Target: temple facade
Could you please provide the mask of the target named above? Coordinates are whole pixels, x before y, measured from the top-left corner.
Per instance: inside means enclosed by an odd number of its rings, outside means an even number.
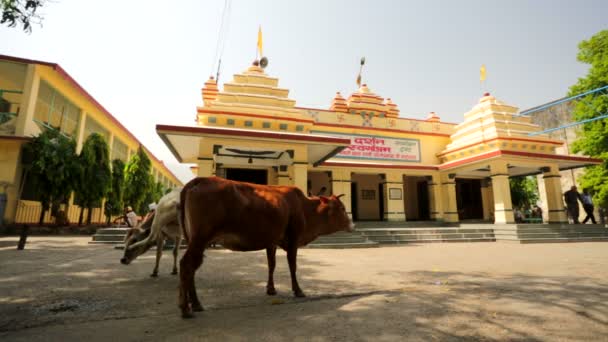
[[[219,89],[215,80],[211,77],[202,88],[203,106],[197,107],[196,126],[157,125],[157,132],[180,162],[195,164],[194,173],[199,176],[216,175],[230,179],[265,184],[294,185],[310,195],[327,194],[344,194],[343,201],[350,215],[356,220],[437,220],[455,222],[470,220],[512,224],[514,220],[508,177],[527,175],[542,175],[545,222],[556,223],[567,222],[562,196],[560,170],[577,168],[600,163],[595,159],[564,154],[561,149],[563,142],[542,134],[529,136],[542,129],[526,116],[518,116],[518,109],[486,93],[458,124],[442,122],[438,115],[431,112],[425,120],[400,117],[397,104],[375,93],[365,84],[346,97],[337,92],[327,109],[297,107],[295,100],[289,98],[289,89],[279,88],[279,80],[266,74],[265,70],[255,63]]]

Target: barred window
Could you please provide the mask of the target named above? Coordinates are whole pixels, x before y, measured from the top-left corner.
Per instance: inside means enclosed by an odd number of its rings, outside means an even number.
[[[111,154],[111,160],[118,159],[126,163],[128,160],[128,146],[120,141],[119,139],[115,137],[113,143]]]
[[[69,100],[41,79],[34,114],[34,120],[45,125],[59,130],[65,134],[73,137],[77,132],[78,125],[80,118],[80,109],[72,103]]]

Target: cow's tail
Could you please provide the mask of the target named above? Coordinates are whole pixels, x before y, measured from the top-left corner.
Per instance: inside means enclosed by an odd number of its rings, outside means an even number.
[[[187,242],[189,243],[190,239],[187,227],[186,226],[185,217],[186,197],[186,193],[189,187],[187,186],[182,189],[182,190],[180,194],[180,200],[178,204],[177,203],[178,217],[178,222],[182,231],[183,237],[186,241]]]

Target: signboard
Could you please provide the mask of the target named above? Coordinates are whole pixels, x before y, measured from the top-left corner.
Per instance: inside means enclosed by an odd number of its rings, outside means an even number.
[[[351,138],[351,145],[335,156],[333,158],[365,159],[376,160],[389,160],[405,162],[420,162],[420,141],[417,139],[409,139],[378,137],[366,135],[348,135],[336,133],[329,133],[333,136],[343,136]],[[327,132],[322,133],[327,134]]]

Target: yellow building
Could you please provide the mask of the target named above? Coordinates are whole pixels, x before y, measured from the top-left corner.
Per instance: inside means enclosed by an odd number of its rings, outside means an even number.
[[[542,174],[549,223],[567,222],[560,183],[560,170],[598,164],[599,160],[584,157],[564,155],[557,152],[562,143],[543,134],[532,137],[527,134],[540,131],[540,127],[530,122],[530,117],[518,116],[518,108],[504,103],[486,93],[471,110],[464,114],[464,121],[459,124],[445,123],[433,112],[424,120],[400,117],[397,104],[376,94],[365,84],[347,98],[337,92],[328,110],[297,107],[288,90],[279,87],[277,78],[268,76],[257,61],[245,71],[236,75],[220,90],[213,78],[208,79],[202,90],[203,106],[197,108],[197,127],[157,125],[157,132],[180,162],[197,164],[193,171],[199,176],[217,175],[230,179],[267,184],[293,184],[314,196],[324,187],[328,193],[345,194],[344,201],[348,211],[355,220],[441,220],[447,222],[466,220],[492,221],[498,223],[514,223],[508,178],[512,176]]]
[[[74,138],[77,143],[77,152],[79,153],[86,138],[93,133],[98,133],[105,137],[110,149],[110,158],[126,161],[135,153],[141,144],[137,138],[87,92],[58,64],[0,55],[0,192],[6,200],[3,218],[5,223],[37,223],[42,208],[39,202],[19,198],[19,190],[21,186],[23,173],[20,160],[21,146],[43,130],[52,127],[57,128],[66,135]],[[146,150],[152,162],[154,180],[170,188],[183,184],[153,154]],[[70,205],[67,212],[70,222],[77,222],[80,209],[77,205]],[[92,216],[93,222],[105,222],[101,208],[95,208]],[[46,222],[50,223],[52,219],[47,212]]]

